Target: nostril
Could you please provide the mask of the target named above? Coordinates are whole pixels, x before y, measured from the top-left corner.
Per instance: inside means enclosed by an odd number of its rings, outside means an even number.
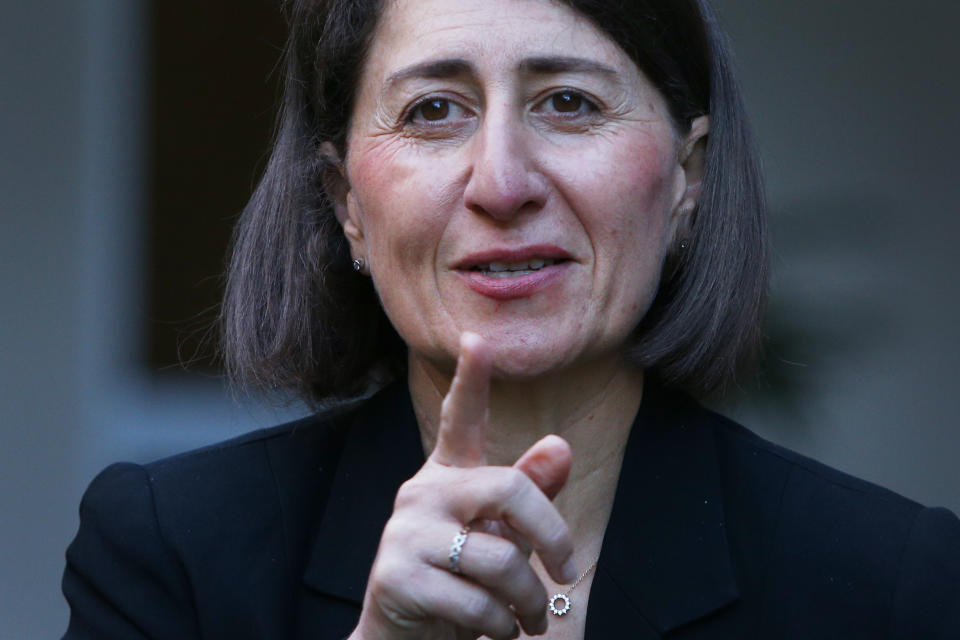
[[[480,196],[473,194],[465,199],[465,204],[467,208],[475,213],[503,221],[508,220],[524,214],[533,213],[542,209],[545,199],[529,197],[528,193],[520,194],[505,190],[492,190]]]

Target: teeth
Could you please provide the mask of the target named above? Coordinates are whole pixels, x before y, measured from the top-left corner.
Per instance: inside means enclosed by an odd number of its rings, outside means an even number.
[[[545,259],[535,258],[527,261],[514,263],[500,262],[492,262],[488,264],[478,265],[477,269],[484,272],[497,273],[525,271],[535,271],[547,266],[555,264],[557,260],[551,259]]]

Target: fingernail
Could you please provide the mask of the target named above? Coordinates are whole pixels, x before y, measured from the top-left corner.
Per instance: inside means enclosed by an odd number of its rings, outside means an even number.
[[[571,583],[575,581],[578,576],[576,567],[572,554],[564,563],[561,570],[563,575],[564,581],[567,583]]]
[[[461,347],[471,347],[475,345],[481,338],[479,334],[469,331],[463,331],[460,336],[460,343]]]

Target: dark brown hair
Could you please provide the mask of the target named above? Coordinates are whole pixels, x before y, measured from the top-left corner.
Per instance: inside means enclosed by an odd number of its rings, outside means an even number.
[[[360,393],[370,382],[371,372],[389,370],[399,374],[405,365],[405,347],[382,310],[370,280],[351,271],[348,246],[320,181],[330,167],[318,149],[325,140],[333,143],[344,158],[346,137],[360,72],[382,8],[382,0],[292,0],[284,4],[290,32],[285,52],[284,93],[273,151],[264,174],[237,226],[222,315],[224,357],[230,378],[244,386],[290,390],[313,402]],[[707,0],[563,0],[608,34],[636,63],[665,96],[678,131],[685,134],[696,116],[711,115],[699,203],[685,234],[686,249],[674,249],[665,266],[658,293],[627,348],[627,357],[666,384],[701,396],[732,381],[741,365],[757,353],[767,281],[767,255],[764,193],[758,163],[724,35]]]

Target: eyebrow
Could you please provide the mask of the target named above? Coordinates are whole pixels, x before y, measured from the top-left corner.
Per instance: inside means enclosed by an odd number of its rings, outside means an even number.
[[[474,65],[465,59],[451,58],[414,64],[399,70],[388,77],[386,84],[391,86],[412,78],[443,79],[469,74],[475,71]]]
[[[613,77],[618,74],[616,69],[592,60],[583,58],[558,56],[543,56],[523,59],[519,65],[520,73],[549,75],[568,72],[593,73]],[[388,87],[412,78],[442,79],[472,74],[476,73],[476,68],[470,61],[460,58],[449,58],[418,63],[405,67],[390,75],[386,81]]]
[[[611,67],[589,59],[573,57],[549,56],[527,58],[520,62],[520,72],[539,74],[554,74],[568,72],[595,73],[611,76],[617,75],[617,70]]]

